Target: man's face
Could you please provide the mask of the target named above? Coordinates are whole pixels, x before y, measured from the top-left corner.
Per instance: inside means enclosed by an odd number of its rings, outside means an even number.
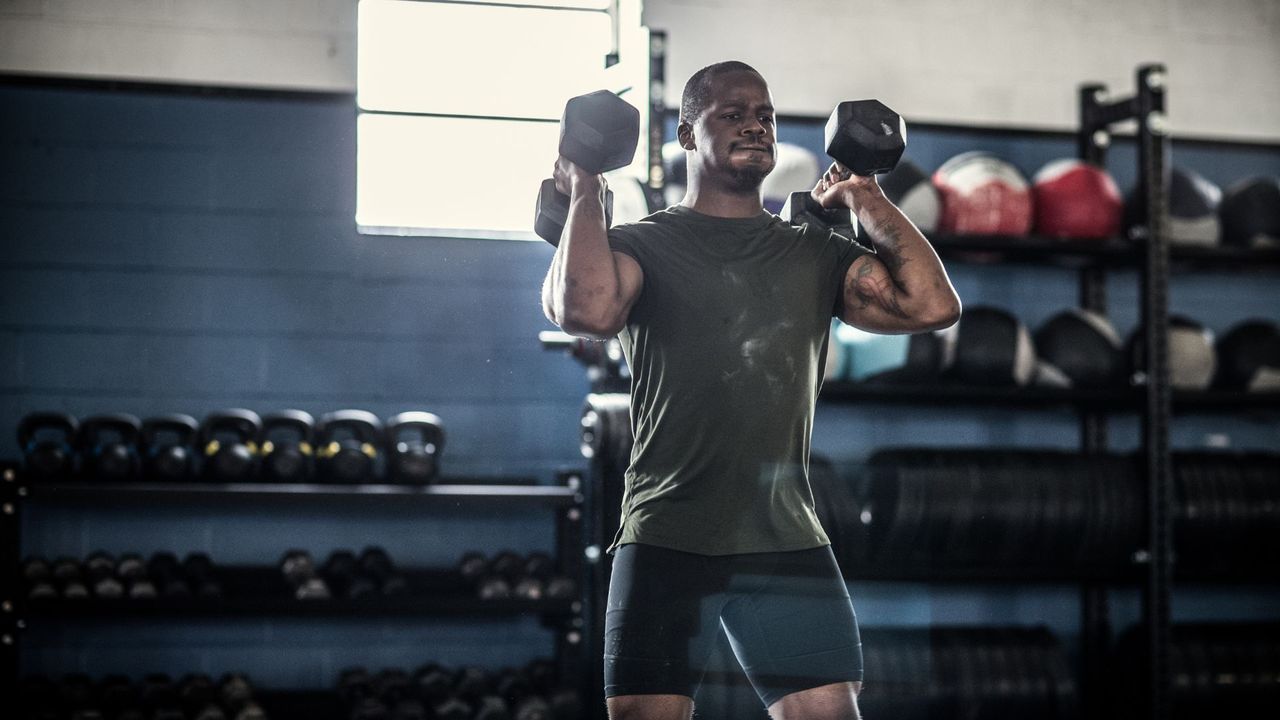
[[[711,101],[692,125],[681,126],[681,143],[687,149],[696,149],[689,166],[689,173],[721,174],[733,188],[745,191],[757,189],[776,164],[775,116],[771,96],[766,84],[758,74],[747,71],[731,71],[714,77]]]

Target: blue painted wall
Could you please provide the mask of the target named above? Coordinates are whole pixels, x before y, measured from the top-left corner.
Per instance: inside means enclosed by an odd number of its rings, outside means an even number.
[[[383,416],[420,408],[442,415],[449,431],[444,471],[452,475],[533,475],[547,481],[558,468],[582,466],[575,431],[586,380],[576,364],[538,348],[536,332],[548,328],[537,294],[552,252],[544,243],[363,236],[354,231],[355,108],[351,99],[234,97],[0,85],[0,427],[12,428],[27,411],[58,408],[80,416],[107,411],[202,414],[221,407],[300,408],[316,414],[342,407],[362,407]],[[79,625],[32,629],[23,660],[32,671],[249,671],[264,684],[280,687],[323,687],[346,664],[413,666],[429,659],[499,666],[551,652],[551,635],[530,619],[498,622],[239,620],[115,628]],[[549,512],[372,506],[341,508],[304,503],[298,507],[28,508],[23,552],[83,555],[94,549],[206,551],[224,563],[267,563],[295,545],[322,555],[335,548],[384,543],[404,565],[446,565],[466,548],[549,548],[551,527]],[[878,445],[1003,444],[1072,447],[1078,443],[1076,418],[1068,413],[925,408],[822,406],[815,431],[814,449],[850,467]],[[1013,622],[1049,624],[1070,642],[1080,613],[1075,587],[990,588],[877,583],[850,588],[864,625]],[[1076,278],[1068,270],[954,265],[949,270],[967,306],[994,304],[1013,309],[1032,326],[1076,300]],[[1220,331],[1248,316],[1280,318],[1280,286],[1274,275],[1175,277],[1171,305]],[[1031,173],[1046,161],[1074,152],[1067,137],[1012,137],[933,129],[912,133],[911,157],[929,170],[962,149],[992,149]],[[1280,175],[1280,150],[1175,145],[1175,156],[1221,184],[1257,172]],[[1199,447],[1209,434],[1227,434],[1235,446],[1280,449],[1280,422],[1208,416],[1179,420],[1174,444]],[[1273,598],[1205,589],[1183,591],[1173,608],[1182,617],[1275,615]],[[1135,324],[1137,283],[1131,272],[1110,278],[1113,322],[1124,333]],[[783,137],[820,150],[821,124],[792,122],[782,128]],[[1137,445],[1137,419],[1121,416],[1112,424],[1117,449]],[[1132,182],[1132,148],[1119,143],[1111,166],[1123,188]],[[1137,617],[1136,595],[1117,591],[1115,621],[1121,627]],[[12,429],[0,436],[0,457],[17,456]]]

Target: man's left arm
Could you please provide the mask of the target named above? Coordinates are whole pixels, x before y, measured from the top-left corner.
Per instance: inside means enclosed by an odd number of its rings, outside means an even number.
[[[961,303],[936,252],[912,222],[884,195],[873,176],[866,177],[854,175],[838,164],[833,164],[814,189],[813,196],[825,207],[846,207],[852,209],[876,252],[860,256],[851,265],[843,281],[841,318],[845,323],[867,331],[889,334],[916,333],[949,327],[959,319]]]

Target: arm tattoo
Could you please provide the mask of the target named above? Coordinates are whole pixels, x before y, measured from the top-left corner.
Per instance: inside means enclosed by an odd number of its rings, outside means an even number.
[[[894,221],[893,216],[886,214],[871,217],[868,229],[878,256],[892,276],[896,277],[901,269],[909,260],[901,254],[901,230]]]
[[[875,272],[875,264],[873,260],[864,257],[854,262],[857,266],[853,282],[846,285],[845,294],[845,306],[860,309],[865,309],[873,304],[894,317],[910,320],[912,316],[902,308],[898,295],[898,289],[890,277],[876,277]]]

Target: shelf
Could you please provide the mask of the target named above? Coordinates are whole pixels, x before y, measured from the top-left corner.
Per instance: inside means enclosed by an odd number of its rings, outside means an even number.
[[[1222,413],[1235,413],[1246,410],[1271,411],[1280,411],[1280,391],[1252,393],[1239,391],[1223,391],[1219,390],[1201,391],[1181,391],[1175,390],[1173,394],[1174,411],[1181,413],[1195,412]]]
[[[1140,262],[1142,257],[1137,247],[1119,238],[1100,240],[1068,240],[1035,236],[1024,237],[975,235],[953,236],[939,236],[930,237],[931,244],[942,258],[981,264],[1012,262],[1027,264],[1052,264],[1073,268],[1096,265],[1134,266]]]
[[[1174,269],[1221,270],[1273,272],[1280,269],[1280,248],[1241,248],[1225,246],[1205,248],[1174,245],[1170,249],[1170,258],[1174,265]]]
[[[1011,262],[1022,264],[1055,265],[1076,269],[1091,266],[1137,267],[1144,261],[1141,247],[1121,238],[1098,240],[1061,239],[1036,236],[939,236],[930,237],[931,243],[941,257],[967,263],[984,264]],[[1280,248],[1240,248],[1227,246],[1205,247],[1171,245],[1169,250],[1172,269],[1176,271],[1215,270],[1274,272],[1280,269]]]
[[[842,403],[869,402],[898,405],[923,405],[932,406],[958,404],[973,406],[1047,408],[1065,407],[1080,410],[1137,411],[1139,396],[1134,392],[1095,390],[1086,391],[1054,388],[983,387],[940,384],[928,385],[885,385],[863,384],[844,381],[832,381],[824,384],[820,398],[826,401]]]
[[[78,600],[54,599],[26,601],[26,616],[35,619],[67,620],[74,619],[127,619],[227,617],[336,617],[363,618],[397,616],[425,617],[432,616],[497,617],[529,614],[548,616],[570,616],[579,610],[578,598],[530,600],[481,600],[457,572],[450,570],[402,570],[408,589],[405,593],[391,596],[376,595],[357,599],[340,598],[299,600],[292,596],[279,570],[273,567],[221,566],[216,569],[215,576],[224,589],[222,597],[151,598],[147,599],[109,599],[89,598]]]
[[[1141,411],[1142,396],[1140,388],[1109,390],[1080,390],[1033,387],[984,387],[941,384],[925,385],[885,385],[865,384],[842,381],[831,381],[824,384],[819,399],[833,403],[874,403],[890,405],[917,405],[922,406],[961,405],[979,407],[1018,407],[1036,409],[1070,408],[1079,411],[1136,413]],[[1174,391],[1173,408],[1176,413],[1237,413],[1243,410],[1280,411],[1280,392],[1253,393],[1212,390],[1208,391]]]
[[[842,573],[848,583],[879,582],[917,583],[936,585],[969,584],[1012,585],[1023,584],[1049,585],[1054,584],[1100,584],[1112,586],[1138,585],[1146,580],[1142,566],[1104,571],[1062,568],[992,568],[946,567],[933,568],[874,566],[842,566]],[[1174,580],[1179,583],[1215,585],[1255,585],[1273,587],[1280,585],[1280,567],[1272,568],[1208,568],[1174,569]]]
[[[466,483],[458,479],[449,479],[444,483],[425,486],[378,485],[284,484],[252,483],[228,484],[198,483],[168,484],[138,482],[116,483],[69,482],[46,484],[33,483],[25,488],[26,499],[37,502],[98,503],[105,500],[134,503],[184,501],[222,501],[226,502],[291,501],[308,498],[362,502],[373,502],[478,503],[504,502],[518,504],[536,503],[555,507],[570,506],[581,502],[579,487],[559,485]]]

